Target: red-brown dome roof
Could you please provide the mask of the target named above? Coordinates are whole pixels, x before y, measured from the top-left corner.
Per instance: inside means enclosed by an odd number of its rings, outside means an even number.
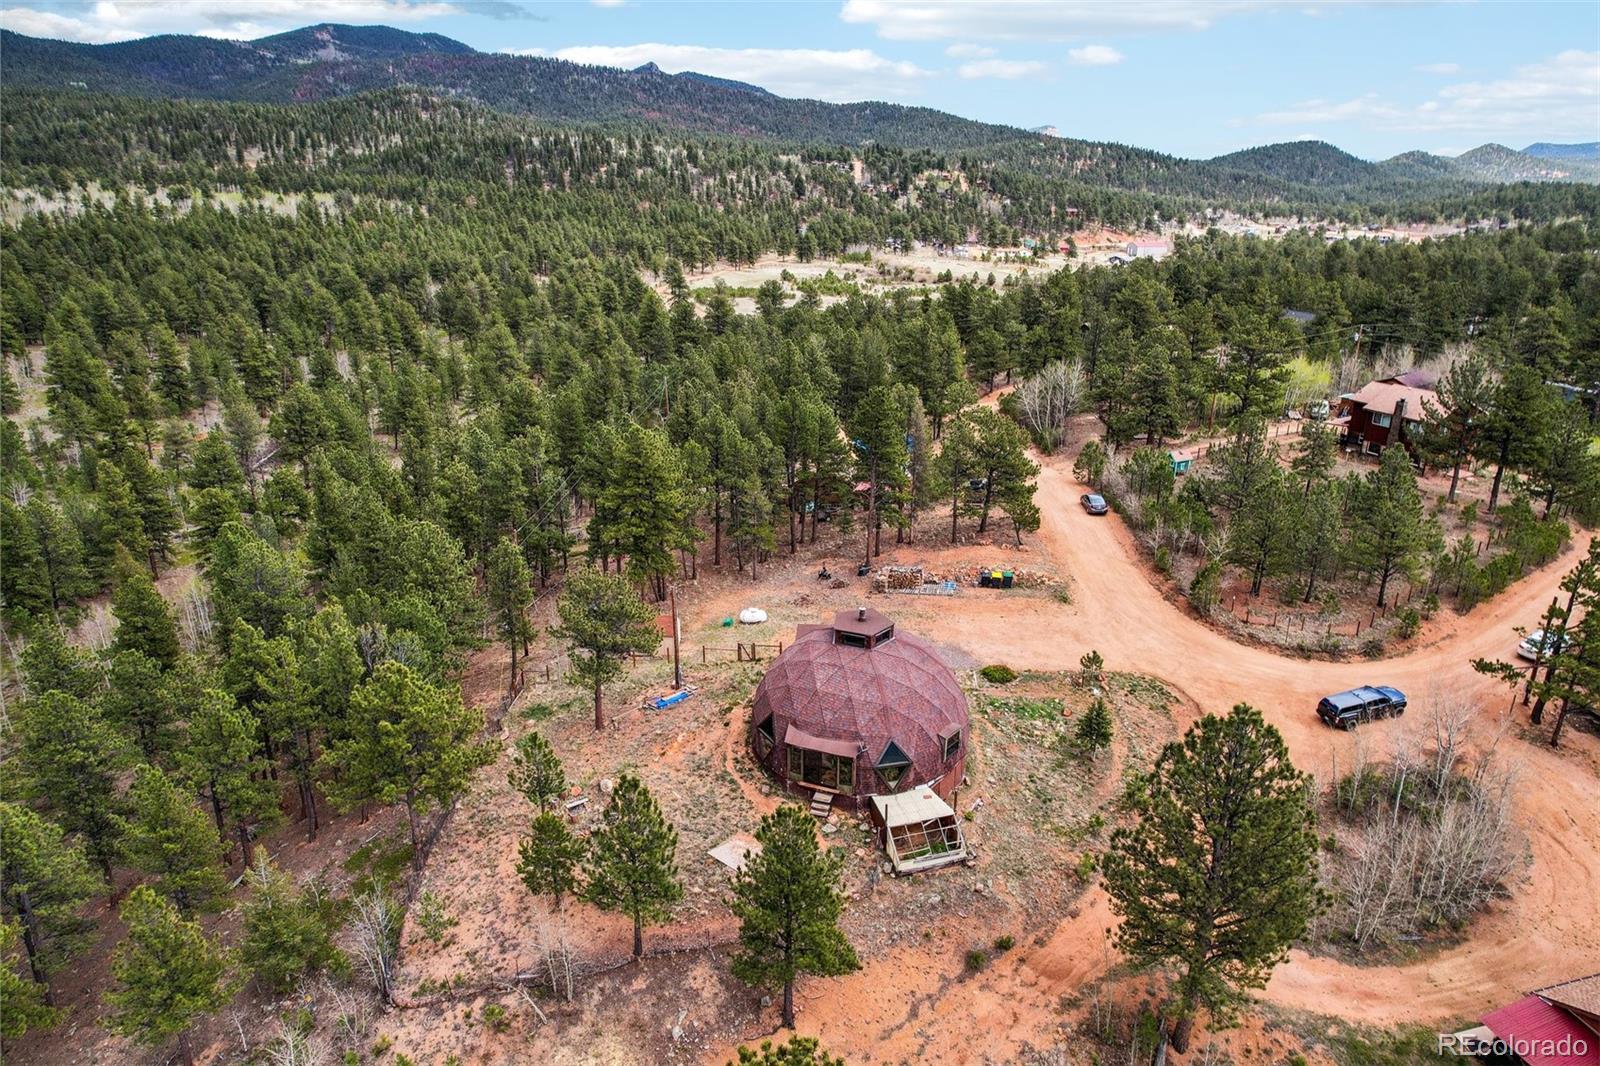
[[[925,641],[901,631],[870,649],[834,641],[834,626],[800,626],[796,641],[776,659],[761,682],[754,697],[752,722],[758,725],[770,717],[777,749],[769,763],[780,772],[785,733],[791,725],[812,737],[855,742],[859,748],[857,781],[877,763],[892,740],[910,758],[912,766],[905,783],[926,783],[940,778],[952,765],[944,757],[944,738],[957,731],[963,734],[959,747],[964,755],[969,717],[967,699],[955,676]]]

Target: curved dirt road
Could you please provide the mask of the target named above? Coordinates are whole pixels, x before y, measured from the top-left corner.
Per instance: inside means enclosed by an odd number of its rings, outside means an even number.
[[[1508,713],[1509,690],[1471,670],[1473,657],[1505,658],[1512,652],[1515,626],[1534,623],[1573,561],[1570,552],[1467,615],[1437,622],[1422,646],[1401,657],[1375,662],[1310,662],[1239,644],[1168,603],[1142,570],[1130,534],[1119,518],[1089,518],[1078,505],[1079,486],[1062,459],[1045,459],[1040,477],[1041,549],[1073,583],[1074,602],[1070,607],[1039,599],[967,601],[945,621],[934,620],[929,634],[988,660],[1039,670],[1074,670],[1082,652],[1097,648],[1111,669],[1153,674],[1186,694],[1204,711],[1222,712],[1236,702],[1250,702],[1281,730],[1299,767],[1327,776],[1336,760],[1348,765],[1355,743],[1364,743],[1372,757],[1382,757],[1398,730],[1422,731],[1431,696],[1469,699],[1478,707],[1477,732],[1487,736]],[[1474,1015],[1529,989],[1592,972],[1600,955],[1600,918],[1595,905],[1600,878],[1600,783],[1586,764],[1507,735],[1500,750],[1522,765],[1517,817],[1530,840],[1534,860],[1526,881],[1504,902],[1474,924],[1465,943],[1422,962],[1405,966],[1358,967],[1297,953],[1276,972],[1265,997],[1284,1005],[1325,1012],[1336,1003],[1340,1015],[1376,1023],[1450,1021]],[[1329,692],[1368,682],[1397,685],[1412,697],[1410,717],[1369,725],[1351,734],[1329,730],[1314,716],[1315,701]],[[1072,939],[1069,919],[1056,935]]]

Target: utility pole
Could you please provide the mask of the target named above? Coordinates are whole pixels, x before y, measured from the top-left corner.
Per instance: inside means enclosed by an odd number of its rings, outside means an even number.
[[[680,656],[679,637],[679,624],[675,596],[675,589],[669,587],[669,602],[672,624],[673,659],[674,667],[674,689],[682,689],[683,685]]]

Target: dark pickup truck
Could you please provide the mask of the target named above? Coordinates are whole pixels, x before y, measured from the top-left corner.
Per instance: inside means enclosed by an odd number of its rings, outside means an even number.
[[[1362,686],[1328,696],[1318,702],[1317,714],[1327,725],[1348,730],[1363,722],[1402,715],[1406,709],[1407,698],[1403,692],[1390,686]]]

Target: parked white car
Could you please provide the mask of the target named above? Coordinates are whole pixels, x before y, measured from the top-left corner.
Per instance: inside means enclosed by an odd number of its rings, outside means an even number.
[[[1536,629],[1528,634],[1526,638],[1517,646],[1517,656],[1530,661],[1538,661],[1541,656],[1541,646],[1545,655],[1557,653],[1564,642],[1559,634],[1547,634],[1543,629]]]

